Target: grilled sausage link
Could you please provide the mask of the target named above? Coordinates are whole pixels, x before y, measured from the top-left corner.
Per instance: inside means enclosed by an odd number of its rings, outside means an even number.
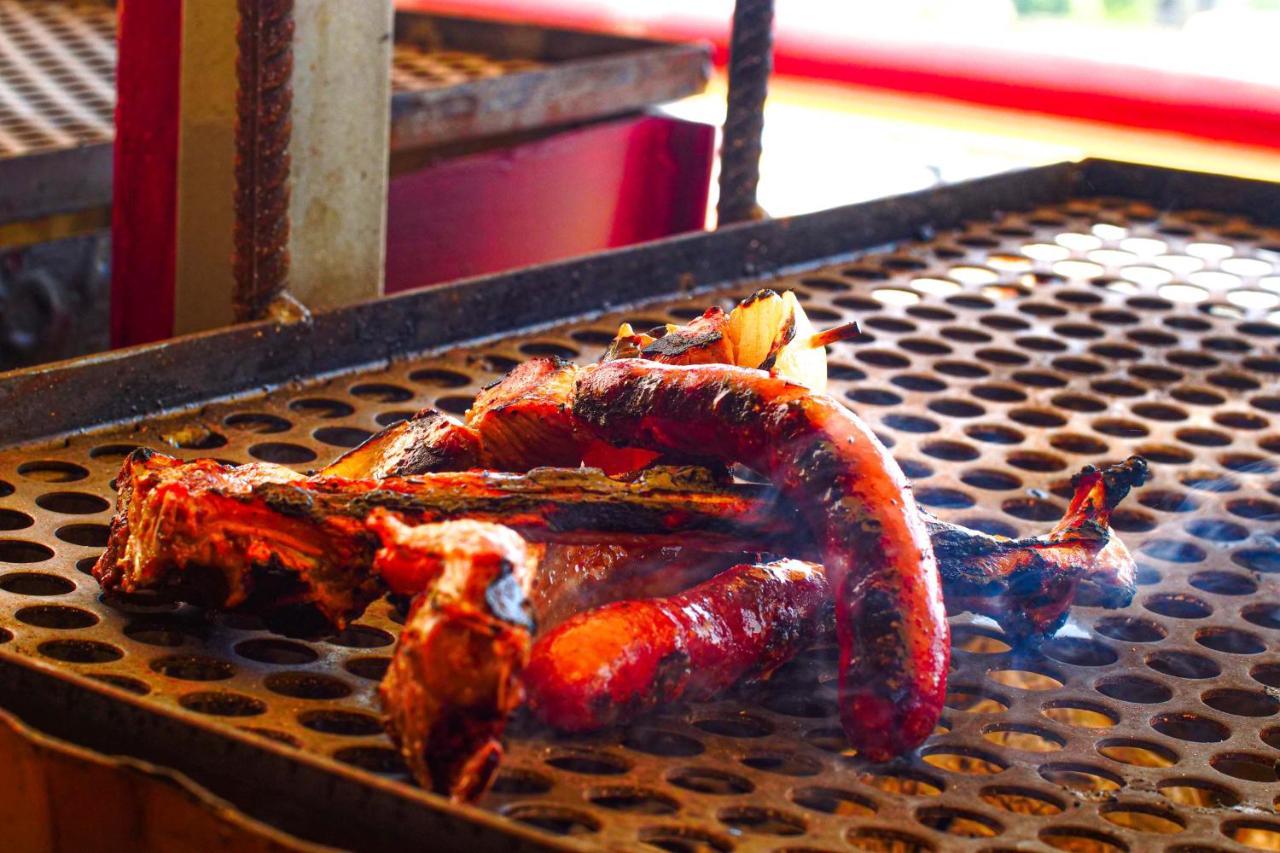
[[[783,560],[763,565],[740,564],[681,594],[665,598],[621,601],[574,616],[536,640],[523,678],[529,706],[542,721],[561,731],[586,732],[626,721],[661,704],[682,699],[707,700],[741,679],[766,677],[812,641],[829,594],[822,567],[794,560]]]
[[[672,366],[632,358],[581,368],[575,387],[574,412],[583,428],[614,444],[672,453],[699,453],[714,461],[743,463],[768,477],[801,512],[819,541],[835,604],[840,660],[840,712],[847,737],[866,759],[887,760],[920,744],[932,731],[942,710],[950,648],[937,566],[928,534],[901,469],[861,420],[834,400],[758,370],[716,365]]]

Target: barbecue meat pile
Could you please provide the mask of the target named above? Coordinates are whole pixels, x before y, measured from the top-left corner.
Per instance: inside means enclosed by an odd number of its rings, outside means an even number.
[[[430,410],[389,428],[309,478],[273,465],[227,466],[208,459],[186,462],[139,450],[124,462],[109,546],[93,571],[105,589],[166,588],[203,607],[254,610],[287,627],[301,612],[339,628],[388,591],[410,604],[405,628],[381,694],[389,730],[421,784],[462,801],[481,794],[499,759],[505,720],[523,702],[548,725],[570,732],[612,726],[674,699],[708,699],[742,679],[764,678],[833,627],[839,650],[839,706],[846,736],[864,758],[883,761],[917,746],[936,727],[950,658],[946,612],[974,611],[995,618],[1014,642],[1035,642],[1057,631],[1080,595],[1101,606],[1123,606],[1134,596],[1134,561],[1109,527],[1111,510],[1148,474],[1140,458],[1078,474],[1067,515],[1043,536],[1009,540],[943,522],[919,510],[900,468],[857,416],[825,394],[824,344],[854,332],[849,326],[821,334],[812,330],[794,298],[761,292],[727,314],[714,308],[689,325],[639,334],[625,327],[600,364],[579,366],[555,359],[532,359],[483,392],[462,422]],[[745,466],[767,484],[735,482],[734,466]]]

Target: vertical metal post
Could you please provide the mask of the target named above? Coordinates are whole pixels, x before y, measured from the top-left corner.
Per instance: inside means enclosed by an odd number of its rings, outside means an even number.
[[[763,111],[772,67],[774,0],[737,0],[734,13],[728,69],[728,101],[721,156],[720,196],[717,208],[717,220],[719,226],[761,218],[757,197],[763,126]]]

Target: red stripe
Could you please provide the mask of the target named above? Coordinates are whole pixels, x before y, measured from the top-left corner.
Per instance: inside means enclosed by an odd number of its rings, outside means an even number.
[[[881,40],[797,28],[781,20],[776,39],[775,66],[778,74],[835,81],[1023,111],[1085,119],[1115,125],[1176,132],[1191,136],[1280,149],[1280,88],[1222,78],[1101,62],[1066,56],[1047,56],[977,45]],[[400,7],[538,22],[544,25],[619,30],[619,17],[590,2],[577,6],[570,0],[397,0]],[[682,40],[701,39],[715,43],[717,63],[724,63],[728,23],[690,15],[645,19],[641,8],[639,28],[648,36]],[[628,22],[628,31],[637,29],[635,22]]]
[[[178,0],[124,0],[120,6],[112,233],[111,335],[115,347],[168,338],[173,332],[176,243],[177,174],[182,16]]]

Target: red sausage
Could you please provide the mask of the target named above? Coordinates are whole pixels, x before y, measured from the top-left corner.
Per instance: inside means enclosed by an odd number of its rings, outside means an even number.
[[[683,593],[668,598],[622,601],[574,616],[536,641],[523,677],[530,707],[544,722],[562,731],[585,732],[624,722],[663,703],[680,699],[707,700],[743,678],[766,677],[813,641],[829,593],[821,567],[794,560],[783,560],[764,565],[738,565]]]
[[[578,373],[573,411],[584,429],[611,443],[747,465],[770,479],[803,514],[818,539],[835,602],[840,658],[840,709],[844,731],[865,758],[883,761],[917,746],[931,733],[941,713],[949,658],[949,637],[936,562],[926,529],[903,473],[862,420],[832,399],[758,370],[718,365],[672,366],[630,358],[586,367]]]

